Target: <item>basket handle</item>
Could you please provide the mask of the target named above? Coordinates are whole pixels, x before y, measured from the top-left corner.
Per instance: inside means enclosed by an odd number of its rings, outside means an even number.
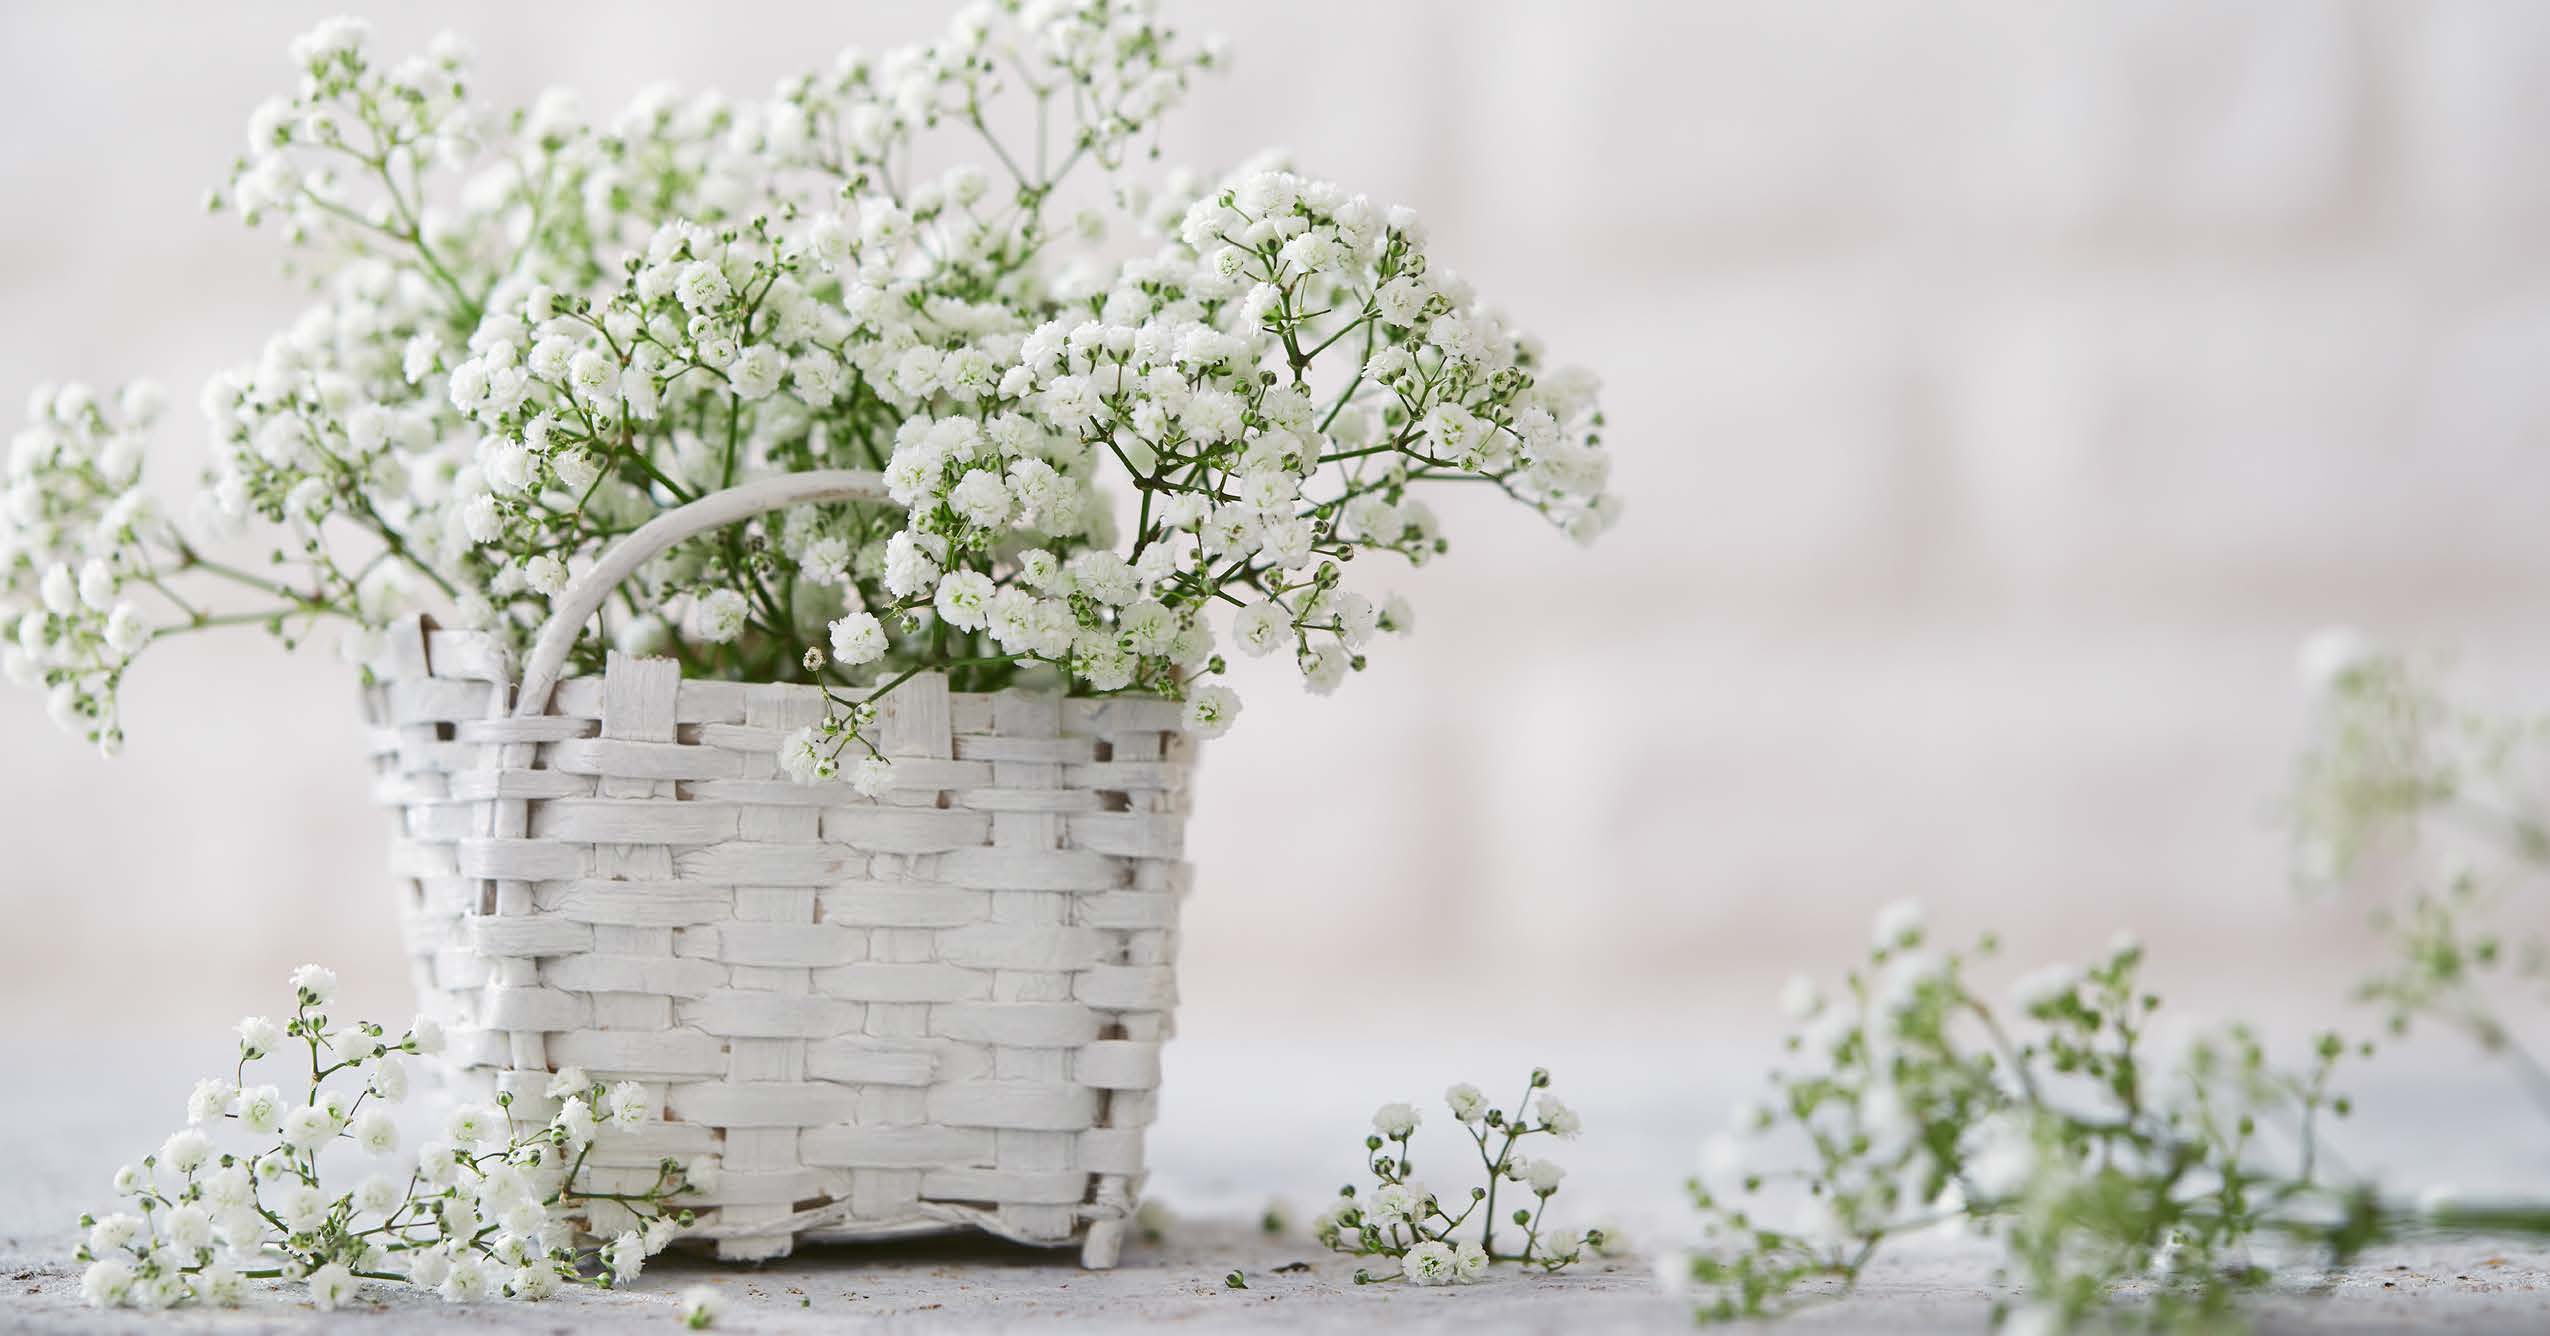
[[[778,474],[706,495],[658,516],[622,538],[588,571],[559,596],[527,659],[514,709],[516,718],[542,715],[569,653],[583,627],[621,583],[643,565],[681,541],[702,532],[793,505],[840,500],[883,501],[888,498],[882,477],[872,471],[829,470]]]

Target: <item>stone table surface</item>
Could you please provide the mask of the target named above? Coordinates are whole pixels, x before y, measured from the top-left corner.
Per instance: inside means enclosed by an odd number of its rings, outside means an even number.
[[[241,1310],[102,1315],[79,1307],[72,1220],[107,1203],[106,1178],[170,1130],[192,1071],[216,1066],[183,1046],[144,1036],[98,1049],[0,1039],[0,1068],[23,1078],[0,1092],[0,1331],[507,1331],[562,1333],[675,1330],[675,1296],[689,1285],[710,1284],[726,1298],[723,1331],[1256,1329],[1607,1332],[1687,1330],[1689,1306],[1661,1293],[1637,1255],[1549,1277],[1501,1276],[1473,1287],[1439,1290],[1354,1284],[1355,1261],[1323,1253],[1299,1231],[1269,1236],[1257,1222],[1274,1199],[1313,1207],[1356,1166],[1364,1120],[1382,1098],[1427,1096],[1452,1078],[1376,1039],[1329,1045],[1182,1041],[1171,1048],[1167,1108],[1154,1134],[1152,1195],[1172,1220],[1159,1238],[1130,1241],[1118,1270],[1086,1273],[1069,1250],[1043,1251],[970,1236],[811,1248],[781,1262],[736,1268],[681,1254],[658,1259],[632,1291],[572,1294],[536,1307],[498,1303],[459,1308],[377,1284],[354,1311],[320,1315],[291,1287],[263,1286]],[[1581,1045],[1553,1066],[1589,1125],[1583,1140],[1553,1151],[1571,1170],[1553,1213],[1564,1224],[1604,1224],[1651,1252],[1691,1233],[1676,1187],[1703,1132],[1718,1125],[1764,1054],[1726,1052],[1710,1063],[1623,1046]],[[2280,1291],[2259,1302],[2258,1328],[2268,1331],[2550,1332],[2550,1249],[2458,1238],[2399,1245],[2367,1259],[2318,1292]],[[2483,1071],[2388,1075],[2350,1132],[2358,1169],[2510,1191],[2550,1182],[2550,1136]],[[1791,1318],[1798,1331],[1985,1332],[1999,1297],[1990,1252],[1968,1242],[1917,1244],[1875,1267],[1857,1293]],[[1245,1291],[1224,1286],[1232,1269],[1245,1273]]]

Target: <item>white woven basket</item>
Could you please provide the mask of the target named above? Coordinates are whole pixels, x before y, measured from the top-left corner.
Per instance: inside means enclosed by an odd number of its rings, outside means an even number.
[[[792,503],[883,497],[875,474],[829,472],[766,478],[666,513],[628,537],[562,597],[521,672],[493,638],[414,622],[401,629],[366,700],[383,803],[399,811],[392,866],[404,883],[404,932],[425,1005],[452,1029],[447,1069],[475,1098],[510,1091],[518,1113],[545,1118],[547,1073],[574,1064],[598,1079],[645,1082],[661,1118],[595,1149],[602,1190],[643,1187],[660,1157],[715,1155],[722,1171],[697,1230],[730,1259],[784,1256],[797,1238],[868,1237],[963,1225],[1046,1245],[1081,1239],[1085,1266],[1112,1266],[1143,1178],[1143,1131],[1154,1115],[1161,1043],[1170,1035],[1176,914],[1189,874],[1180,858],[1191,749],[1173,702],[1026,693],[952,694],[938,675],[917,676],[880,701],[880,746],[896,760],[896,788],[872,802],[843,785],[798,786],[776,767],[779,739],[825,712],[815,687],[683,680],[674,661],[611,655],[603,676],[556,680],[578,630],[626,575],[682,538]]]

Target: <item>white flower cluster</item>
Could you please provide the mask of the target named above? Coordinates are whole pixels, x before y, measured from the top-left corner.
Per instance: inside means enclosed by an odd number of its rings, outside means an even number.
[[[2550,999],[2550,933],[2532,892],[2533,880],[2550,861],[2550,810],[2545,810],[2541,778],[2550,760],[2550,736],[2538,715],[2475,701],[2441,666],[2375,643],[2350,628],[2315,633],[2301,649],[2299,667],[2308,695],[2307,725],[2286,805],[2296,884],[2315,892],[2319,904],[2359,906],[2386,949],[2387,963],[2360,982],[2356,996],[2383,1007],[2386,1029],[2402,1036],[2422,1021],[2456,1032],[2521,1075],[2537,1109],[2550,1117],[2550,1085],[2542,1059],[2521,1038],[2542,1026],[2541,1003]]]
[[[252,1016],[238,1025],[239,1059],[230,1076],[200,1079],[187,1100],[187,1126],[170,1135],[156,1154],[117,1172],[114,1189],[133,1209],[82,1220],[83,1297],[93,1306],[162,1309],[185,1303],[236,1306],[253,1278],[300,1281],[322,1311],[353,1301],[365,1280],[407,1281],[460,1303],[500,1296],[537,1301],[573,1284],[625,1285],[687,1225],[690,1213],[667,1205],[680,1192],[706,1189],[714,1168],[661,1161],[645,1180],[605,1191],[585,1183],[586,1160],[599,1140],[644,1125],[654,1114],[649,1092],[635,1081],[607,1087],[571,1067],[553,1075],[540,1102],[547,1120],[526,1122],[524,1103],[508,1096],[453,1111],[442,1136],[403,1154],[397,1121],[387,1110],[409,1093],[408,1058],[440,1052],[443,1031],[424,1017],[394,1041],[376,1024],[332,1026],[326,1013],[338,981],[328,969],[306,965],[292,975],[296,1007],[287,1022]],[[375,1169],[348,1188],[322,1174],[328,1151],[349,1141]],[[254,1083],[254,1064],[270,1059],[302,1070],[287,1085]],[[231,1126],[252,1138],[250,1150],[224,1151],[214,1135]],[[588,1247],[579,1238],[616,1228],[615,1237]]]
[[[1357,1271],[1358,1284],[1403,1279],[1420,1286],[1471,1283],[1483,1277],[1493,1262],[1506,1261],[1553,1272],[1608,1246],[1603,1231],[1563,1231],[1546,1228],[1542,1217],[1566,1174],[1557,1162],[1516,1154],[1516,1143],[1536,1134],[1572,1140],[1582,1129],[1579,1116],[1550,1092],[1546,1069],[1532,1072],[1521,1114],[1514,1116],[1491,1106],[1477,1086],[1459,1083],[1445,1091],[1445,1101],[1456,1122],[1472,1140],[1485,1178],[1484,1186],[1473,1188],[1457,1215],[1415,1177],[1408,1144],[1422,1122],[1422,1112],[1407,1103],[1388,1103],[1377,1109],[1364,1147],[1375,1189],[1360,1196],[1351,1184],[1313,1223],[1314,1239],[1328,1248],[1353,1255],[1389,1257],[1399,1262],[1399,1272],[1377,1277]],[[1508,1182],[1531,1195],[1532,1205],[1515,1209],[1509,1219],[1523,1234],[1521,1249],[1507,1254],[1496,1249],[1497,1193]],[[1474,1215],[1480,1219],[1475,1238],[1458,1237]]]
[[[188,559],[178,566],[255,590],[260,608],[212,617],[179,602],[172,627],[259,620],[290,637],[330,614],[370,628],[418,608],[522,642],[600,552],[662,510],[774,472],[858,467],[883,473],[891,500],[807,507],[700,536],[640,570],[601,611],[571,662],[589,671],[607,648],[678,655],[690,675],[768,681],[801,674],[835,692],[835,719],[792,745],[791,773],[880,789],[888,780],[856,710],[921,671],[943,670],[969,691],[1016,683],[1177,698],[1198,736],[1223,733],[1241,712],[1217,648],[1290,656],[1311,691],[1333,691],[1382,633],[1410,629],[1407,604],[1345,577],[1358,555],[1425,561],[1447,548],[1424,496],[1439,484],[1489,484],[1588,540],[1615,519],[1591,375],[1555,366],[1431,256],[1415,216],[1265,161],[1212,183],[1185,171],[1139,180],[1131,152],[1218,54],[1183,40],[1140,0],[1008,0],[967,8],[940,41],[875,57],[854,50],[754,102],[650,88],[616,116],[590,121],[560,92],[508,116],[472,101],[468,55],[452,40],[394,64],[376,56],[361,22],[331,21],[294,44],[299,87],[259,108],[221,204],[281,230],[317,283],[316,303],[203,394],[216,456],[196,521],[219,533],[252,520],[276,538],[263,574]],[[109,737],[120,655],[101,621],[23,632],[56,659],[21,670],[72,687],[61,708]],[[54,436],[123,440],[132,428],[78,399],[40,408]],[[1108,174],[1098,208],[1057,202],[1083,167]],[[948,161],[947,131],[990,155],[923,177],[916,163]]]
[[[186,558],[139,483],[145,434],[162,410],[163,396],[155,386],[137,382],[106,403],[85,385],[41,386],[30,397],[29,422],[10,442],[7,460],[7,524],[0,527],[0,628],[8,632],[0,667],[14,684],[45,690],[55,721],[113,754],[123,739],[115,711],[116,688],[128,662],[156,632],[133,595],[156,583]]]

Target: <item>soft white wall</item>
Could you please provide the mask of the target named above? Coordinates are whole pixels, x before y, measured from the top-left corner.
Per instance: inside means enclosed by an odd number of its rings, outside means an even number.
[[[1521,986],[1502,1029],[1545,1032],[1635,1006],[1664,1026],[1854,948],[1873,905],[1913,892],[1963,928],[1994,918],[2023,944],[2078,953],[2131,924],[2163,951],[2163,972],[2215,1001],[2274,1005],[2228,974],[2266,964],[2287,998],[2327,996],[2355,945],[2346,919],[2292,902],[2269,809],[2296,723],[2290,649],[2305,630],[2341,618],[2504,664],[2540,661],[2550,466],[2550,10],[2536,5],[2277,2],[2089,5],[1437,4],[1189,5],[1192,26],[1228,32],[1240,59],[1172,133],[1172,157],[1207,165],[1281,142],[1309,169],[1426,212],[1442,253],[1563,354],[1603,371],[1629,521],[1590,554],[1491,504],[1446,506],[1455,558],[1410,579],[1422,633],[1326,703],[1269,680],[1204,773],[1186,961],[1188,1033],[1232,1033],[1376,1008],[1393,1019],[1480,1013]],[[54,1015],[224,1017],[271,1001],[280,971],[307,957],[338,962],[370,1010],[405,1008],[348,683],[326,653],[288,658],[246,633],[155,651],[128,686],[130,755],[110,766],[50,730],[35,699],[0,700],[1,1025]],[[180,392],[249,350],[294,303],[264,238],[195,211],[257,97],[286,80],[282,44],[326,7],[10,6],[0,35],[0,387],[149,372]],[[935,6],[458,4],[431,7],[481,51],[485,89],[515,96],[560,81],[604,107],[659,76],[754,93],[848,41],[881,47],[938,26]],[[184,477],[201,443],[181,411],[156,468]],[[379,5],[385,43],[422,42],[427,16]]]

